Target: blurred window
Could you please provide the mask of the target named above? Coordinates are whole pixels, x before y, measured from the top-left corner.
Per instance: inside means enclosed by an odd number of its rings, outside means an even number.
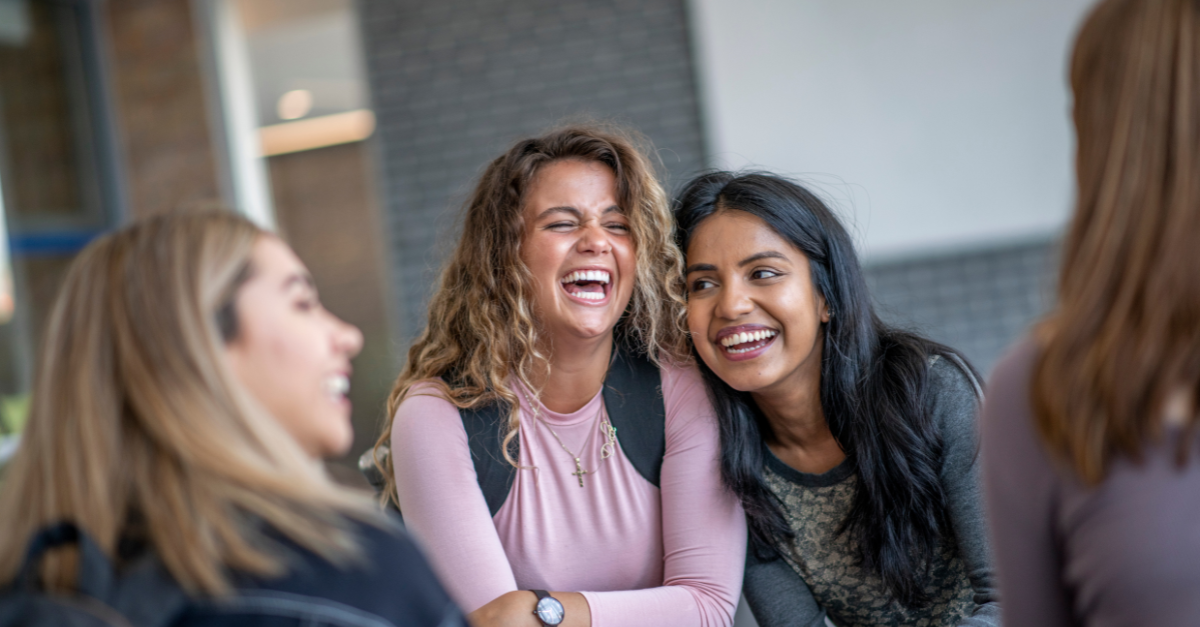
[[[365,339],[364,349],[355,361],[350,394],[354,407],[356,442],[347,460],[352,460],[375,439],[379,416],[394,377],[396,358],[392,353],[387,313],[383,242],[375,194],[373,154],[366,142],[373,134],[376,122],[369,103],[356,6],[352,0],[224,0],[213,20],[219,45],[228,53],[220,66],[228,110],[247,111],[254,124],[236,123],[231,128],[242,135],[229,138],[235,149],[252,135],[254,155],[266,176],[273,223],[311,270],[326,306],[335,314],[362,329]]]
[[[369,108],[355,11],[352,0],[233,0],[244,36],[254,85],[253,90],[263,155],[272,156],[364,140],[374,132],[374,117]]]
[[[33,369],[33,360],[52,301],[69,263],[83,246],[113,223],[118,200],[111,127],[107,121],[92,2],[84,0],[0,0],[0,467],[11,453],[25,417]]]

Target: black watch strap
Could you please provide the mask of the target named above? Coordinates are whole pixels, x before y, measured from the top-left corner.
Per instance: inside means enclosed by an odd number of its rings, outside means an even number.
[[[536,596],[539,601],[545,598],[550,596],[549,592],[545,590],[531,590]]]

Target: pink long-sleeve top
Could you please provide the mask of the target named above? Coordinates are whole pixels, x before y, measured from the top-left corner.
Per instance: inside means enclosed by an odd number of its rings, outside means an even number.
[[[617,444],[610,458],[601,460],[603,400],[600,392],[578,411],[566,415],[549,411],[530,394],[520,393],[520,466],[507,500],[493,518],[478,484],[459,410],[426,382],[415,386],[397,410],[392,433],[392,450],[400,505],[408,529],[424,544],[434,567],[456,601],[469,613],[508,591],[535,589],[584,592],[594,626],[732,626],[743,575],[746,534],[744,514],[735,496],[721,485],[718,434],[712,407],[697,369],[666,365],[661,369],[665,409],[666,450],[658,489],[639,474]],[[579,456],[585,470],[584,487],[579,486],[574,459],[556,439]],[[538,419],[527,403],[536,403]]]

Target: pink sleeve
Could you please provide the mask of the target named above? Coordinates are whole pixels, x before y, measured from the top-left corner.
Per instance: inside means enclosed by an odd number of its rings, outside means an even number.
[[[590,606],[593,627],[634,626],[660,627],[673,626],[731,627],[742,584],[747,534],[743,511],[735,495],[724,488],[720,477],[718,430],[706,389],[696,369],[667,366],[662,369],[666,412],[666,451],[661,474],[662,530],[665,561],[663,587],[635,591],[584,593]]]
[[[400,505],[407,528],[423,545],[435,571],[460,607],[469,613],[508,591],[516,590],[516,582],[476,477],[467,439],[457,408],[437,394],[432,385],[418,384],[398,408],[393,425],[391,443]]]

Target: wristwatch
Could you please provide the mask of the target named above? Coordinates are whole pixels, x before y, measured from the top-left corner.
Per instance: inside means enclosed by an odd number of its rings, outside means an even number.
[[[565,617],[565,611],[563,606],[560,601],[552,596],[546,590],[531,590],[538,598],[537,604],[533,613],[544,625],[552,627],[561,624]]]

